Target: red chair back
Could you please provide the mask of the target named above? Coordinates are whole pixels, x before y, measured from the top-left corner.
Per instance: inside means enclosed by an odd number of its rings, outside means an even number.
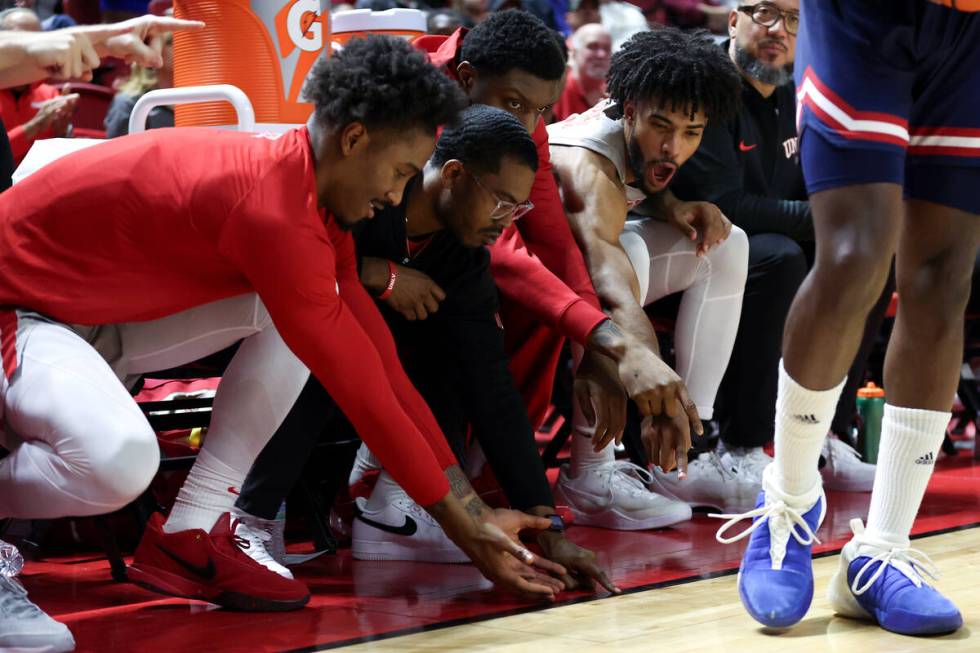
[[[79,99],[72,119],[75,135],[79,137],[96,138],[105,138],[104,121],[115,93],[110,88],[94,84],[79,82],[72,82],[68,84],[70,92],[79,94]]]

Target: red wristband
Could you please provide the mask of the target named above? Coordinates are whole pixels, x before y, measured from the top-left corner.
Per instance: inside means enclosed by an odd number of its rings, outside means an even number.
[[[378,297],[379,300],[384,300],[391,296],[397,277],[396,268],[393,262],[389,261],[386,261],[389,271],[389,280],[383,292]]]

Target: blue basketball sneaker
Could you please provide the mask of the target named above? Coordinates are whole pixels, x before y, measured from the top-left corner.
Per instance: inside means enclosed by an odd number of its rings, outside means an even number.
[[[719,530],[716,537],[720,543],[731,543],[751,536],[742,560],[738,577],[738,588],[743,605],[752,617],[766,627],[785,628],[798,622],[805,616],[813,598],[812,544],[819,541],[815,534],[823,520],[826,510],[826,502],[821,483],[817,483],[811,491],[801,496],[793,496],[779,490],[773,481],[774,468],[771,464],[764,469],[762,488],[754,510],[738,515],[710,515],[729,520]],[[729,538],[724,537],[724,532],[747,517],[754,521],[747,529]]]
[[[954,604],[923,580],[923,574],[936,580],[939,571],[925,553],[909,547],[908,541],[898,545],[869,537],[860,519],[853,519],[850,524],[855,536],[842,550],[839,568],[829,585],[828,598],[835,612],[848,617],[873,620],[886,630],[907,635],[927,635],[953,632],[963,624],[962,616]]]

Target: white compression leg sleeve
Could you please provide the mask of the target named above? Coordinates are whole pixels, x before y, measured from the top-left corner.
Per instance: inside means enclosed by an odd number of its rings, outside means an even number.
[[[740,316],[748,265],[748,238],[740,228],[734,227],[728,239],[702,257],[696,256],[696,245],[676,228],[660,220],[646,218],[628,221],[620,240],[637,275],[644,306],[676,292],[683,293],[675,329],[676,370],[684,381],[702,419],[711,419],[716,395],[731,356]]]
[[[4,446],[12,452],[0,462],[0,517],[41,519],[100,514],[117,510],[139,496],[151,481],[159,466],[159,448],[153,431],[137,405],[104,359],[86,342],[66,326],[42,320],[22,320],[17,335],[20,365],[9,384],[2,377],[5,420]]]
[[[219,515],[230,510],[236,498],[236,493],[256,458],[291,409],[310,373],[282,341],[262,303],[254,293],[231,298],[152,322],[123,325],[121,331],[128,372],[133,374],[168,368],[187,363],[244,339],[224,374],[215,397],[210,428],[199,456],[178,496],[165,528],[170,531],[198,528],[209,530]]]

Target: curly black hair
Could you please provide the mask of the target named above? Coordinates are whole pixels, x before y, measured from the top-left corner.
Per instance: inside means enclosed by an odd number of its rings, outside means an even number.
[[[499,171],[502,160],[506,157],[510,157],[536,171],[538,167],[537,147],[522,123],[509,112],[486,105],[471,105],[462,112],[456,125],[443,129],[430,162],[439,166],[451,159],[456,159],[480,171],[495,173]]]
[[[534,15],[524,11],[506,10],[493,14],[468,32],[463,40],[459,56],[460,62],[467,61],[482,73],[492,75],[503,75],[516,68],[541,79],[552,81],[560,79],[565,71],[566,59],[560,49],[553,31]]]
[[[401,38],[379,35],[370,35],[365,38],[352,38],[342,50],[318,61],[304,87],[304,98],[314,104],[316,120],[330,128],[339,129],[353,122],[361,122],[368,128],[405,130],[419,128],[433,134],[439,125],[453,123],[467,102],[458,85],[429,63],[425,54]]]
[[[692,116],[699,110],[704,112],[709,121],[730,119],[737,111],[741,95],[741,84],[739,72],[724,49],[718,46],[706,30],[684,31],[674,28],[664,28],[638,33],[631,37],[612,58],[607,80],[608,93],[617,106],[608,112],[611,118],[621,118],[623,102],[655,99],[673,110],[688,110]]]

